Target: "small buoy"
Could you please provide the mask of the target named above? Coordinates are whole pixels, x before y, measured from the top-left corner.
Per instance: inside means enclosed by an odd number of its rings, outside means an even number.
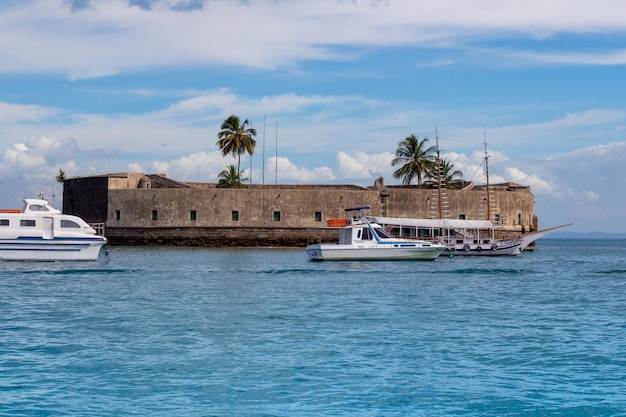
[[[454,257],[454,253],[450,252],[448,256],[450,258],[448,259],[453,259]]]

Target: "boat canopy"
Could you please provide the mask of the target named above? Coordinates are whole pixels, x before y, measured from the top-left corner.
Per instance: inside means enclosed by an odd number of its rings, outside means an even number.
[[[450,219],[426,219],[408,218],[380,217],[371,217],[371,220],[381,225],[394,225],[411,227],[428,228],[462,229],[493,229],[496,227],[491,221],[485,220],[472,220]]]

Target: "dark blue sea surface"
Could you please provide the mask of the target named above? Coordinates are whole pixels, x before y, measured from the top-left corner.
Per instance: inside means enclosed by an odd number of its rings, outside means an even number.
[[[110,260],[87,263],[0,263],[0,415],[15,416],[594,416],[626,416],[626,241],[541,239],[537,250],[514,257],[471,257],[441,258],[434,262],[309,262],[303,249],[195,249],[110,247]]]

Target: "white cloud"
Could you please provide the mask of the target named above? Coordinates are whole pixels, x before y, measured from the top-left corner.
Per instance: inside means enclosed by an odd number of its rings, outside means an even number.
[[[26,144],[22,143],[18,143],[5,151],[2,161],[2,167],[5,171],[12,172],[21,172],[26,169],[33,170],[33,175],[40,169],[48,168],[50,165],[55,166],[61,163],[71,161],[77,152],[76,140],[70,139],[61,140],[53,137],[39,136],[30,138]]]
[[[146,171],[142,164],[136,163],[132,163],[128,164],[128,171],[131,172],[146,172]],[[163,172],[168,172],[159,170],[160,171],[156,171],[160,173]]]
[[[41,120],[55,115],[59,113],[59,110],[47,107],[36,105],[31,105],[15,104],[7,102],[0,102],[0,123],[12,123],[33,122],[37,122]]]
[[[343,151],[339,151],[336,157],[337,174],[346,179],[359,180],[371,179],[378,176],[383,175],[391,176],[394,170],[391,166],[391,162],[394,156],[391,152],[386,152],[375,154],[369,154],[362,151],[357,151],[351,154],[351,155]]]
[[[546,52],[524,51],[518,51],[510,53],[505,52],[500,54],[508,54],[513,58],[520,59],[524,61],[533,61],[538,63],[559,64],[568,64],[591,65],[605,66],[622,65],[626,64],[626,49],[616,50],[617,51],[587,53],[577,52]]]
[[[36,168],[45,165],[46,161],[45,157],[36,153],[30,153],[28,147],[23,144],[16,144],[13,149],[7,149],[4,154],[3,159],[3,169],[6,171],[14,170],[20,172],[23,170]]]
[[[165,67],[184,65],[235,65],[266,69],[291,68],[303,61],[353,59],[359,52],[345,53],[344,46],[363,47],[391,46],[452,47],[507,34],[533,39],[541,39],[560,33],[603,33],[622,30],[626,25],[626,5],[618,0],[604,0],[601,7],[591,0],[555,1],[531,0],[520,3],[471,0],[460,2],[418,2],[407,0],[376,2],[359,2],[328,0],[306,2],[253,0],[244,2],[225,1],[195,2],[193,7],[182,7],[181,3],[151,2],[149,7],[129,7],[127,0],[94,0],[72,7],[64,0],[34,0],[5,7],[0,17],[3,38],[10,34],[11,42],[0,42],[0,72],[63,73],[73,78],[98,77],[154,66]],[[624,51],[605,52],[602,57],[591,54],[554,54],[541,57],[531,53],[519,53],[521,58],[554,62],[583,63],[624,63]],[[255,30],[232,30],[232,16],[237,16],[238,26]],[[445,65],[451,61],[445,59],[436,61]],[[220,42],[200,41],[218,38]]]
[[[547,181],[536,174],[529,174],[518,168],[510,167],[505,168],[505,177],[510,179],[509,181],[531,186],[531,190],[536,193],[545,194],[549,194],[554,192],[554,186]]]
[[[599,201],[600,197],[598,193],[594,191],[584,190],[584,194],[588,201],[592,202],[596,202]]]
[[[218,175],[224,168],[228,164],[236,164],[237,160],[229,156],[224,158],[218,150],[214,152],[195,152],[188,155],[184,155],[175,160],[165,161],[153,161],[149,163],[147,168],[150,173],[162,173],[166,174],[170,177],[180,180],[210,182],[217,182]],[[140,168],[140,164],[134,164],[133,167]],[[146,172],[142,168],[141,172]]]
[[[25,197],[33,197],[42,192],[50,198],[56,198],[61,191],[61,185],[56,183],[56,177],[61,169],[70,177],[76,174],[79,168],[73,158],[77,152],[75,140],[62,140],[52,137],[32,137],[25,143],[17,143],[4,151],[0,166],[0,184],[3,190],[0,196],[1,205],[13,204]]]
[[[266,166],[267,173],[266,176],[266,183],[271,183],[273,178],[277,178],[279,182],[288,182],[293,181],[307,183],[325,183],[332,182],[335,178],[332,169],[328,167],[305,168],[299,167],[293,163],[286,157],[270,157]]]

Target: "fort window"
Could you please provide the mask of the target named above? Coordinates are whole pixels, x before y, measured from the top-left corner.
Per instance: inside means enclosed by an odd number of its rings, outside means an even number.
[[[238,211],[234,210],[236,211],[232,211],[231,216],[232,221],[238,221],[239,219],[239,215]]]
[[[158,217],[158,215],[157,210],[152,210],[152,219],[153,221],[157,221]]]
[[[7,219],[0,219],[0,226],[9,226],[9,220]]]
[[[196,221],[197,217],[196,210],[191,210],[190,213],[190,220],[192,221]]]
[[[462,213],[460,214],[459,215],[459,219],[461,220],[465,220],[466,218],[466,214]]]
[[[121,218],[121,214],[120,210],[116,210],[115,213],[115,217],[118,222]]]
[[[36,221],[34,220],[20,220],[20,226],[25,227],[35,227],[36,225]]]
[[[315,214],[315,222],[321,222],[322,220],[322,213],[318,211],[316,211]]]
[[[281,220],[281,215],[280,211],[274,211],[273,214],[273,220],[278,222],[279,221]]]
[[[521,225],[522,223],[522,215],[518,213],[518,224]]]
[[[494,222],[497,224],[501,223],[500,222],[500,214],[495,214],[494,217]]]

